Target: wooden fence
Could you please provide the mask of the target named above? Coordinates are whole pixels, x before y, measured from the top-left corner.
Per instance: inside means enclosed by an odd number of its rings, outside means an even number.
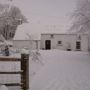
[[[12,82],[8,81],[10,82],[8,82],[4,80],[4,83],[2,79],[2,81],[0,81],[0,85],[6,85],[9,89],[9,87],[13,87],[11,88],[19,86],[21,90],[28,90],[29,88],[29,55],[27,54],[21,54],[21,58],[18,58],[14,57],[16,58],[12,57],[7,57],[9,56],[5,57],[7,56],[3,57],[0,57],[0,64],[1,62],[5,63],[6,66],[8,67],[6,63],[6,62],[8,62],[10,66],[11,61],[12,63],[18,63],[18,61],[20,65],[20,69],[18,70],[2,70],[3,68],[0,70],[0,75],[4,76],[5,74],[7,79],[8,77],[6,76],[10,75],[10,77],[11,77],[13,78],[9,78],[11,79]],[[20,76],[20,80],[19,78],[20,82],[16,82],[12,81],[13,79],[14,78],[12,76],[15,75],[19,75]],[[16,65],[17,68],[17,64]]]

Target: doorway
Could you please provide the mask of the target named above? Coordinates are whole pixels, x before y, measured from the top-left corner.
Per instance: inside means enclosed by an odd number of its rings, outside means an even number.
[[[76,43],[76,50],[81,50],[81,43],[82,42],[78,41]]]
[[[47,50],[51,49],[51,40],[46,40],[45,43],[45,49]]]

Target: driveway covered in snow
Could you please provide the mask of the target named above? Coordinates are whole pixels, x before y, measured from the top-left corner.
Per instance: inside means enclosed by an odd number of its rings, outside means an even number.
[[[55,50],[50,50],[52,51],[42,51],[40,52],[42,57],[43,62],[44,64],[40,66],[40,64],[35,65],[31,65],[30,68],[30,72],[31,70],[31,69],[35,71],[36,74],[34,75],[30,81],[30,90],[90,90],[90,54],[89,54],[85,52],[71,52]],[[39,67],[38,69],[34,69],[38,67]]]

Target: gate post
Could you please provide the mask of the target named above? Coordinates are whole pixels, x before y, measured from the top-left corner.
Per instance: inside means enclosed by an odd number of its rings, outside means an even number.
[[[21,71],[22,69],[21,78],[21,86],[23,90],[28,90],[29,88],[29,54],[25,53],[21,53]]]

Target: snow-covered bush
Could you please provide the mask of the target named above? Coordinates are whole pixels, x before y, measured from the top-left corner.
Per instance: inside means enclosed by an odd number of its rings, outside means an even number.
[[[39,51],[35,50],[36,51],[31,51],[30,56],[33,58],[31,58],[34,62],[38,62],[42,64],[43,64],[42,57]]]

